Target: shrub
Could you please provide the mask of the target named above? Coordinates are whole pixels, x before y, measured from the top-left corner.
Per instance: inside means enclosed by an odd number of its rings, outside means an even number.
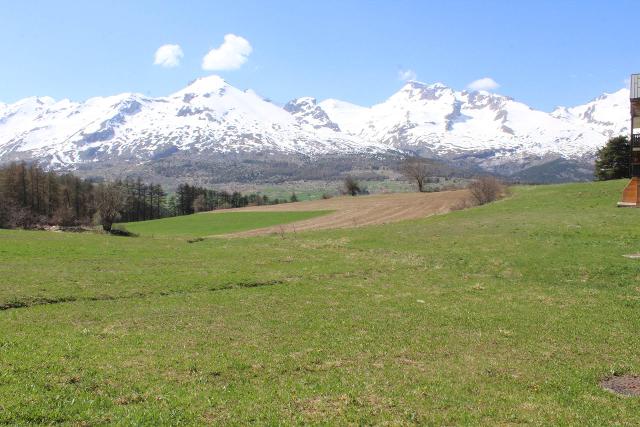
[[[362,190],[359,183],[355,178],[351,176],[347,176],[343,182],[343,193],[348,195],[355,196],[359,194],[362,194]]]
[[[70,207],[66,206],[60,206],[54,213],[52,219],[52,223],[58,225],[67,227],[76,225],[76,220],[74,212]]]
[[[124,204],[124,194],[119,186],[115,184],[100,184],[96,190],[96,205],[97,209],[95,217],[95,223],[102,225],[104,231],[110,231],[114,222],[120,217],[120,211]]]
[[[11,203],[9,199],[5,199],[0,192],[0,228],[11,228],[14,226],[12,223],[15,207],[13,203]]]
[[[474,206],[474,200],[471,199],[473,198],[465,198],[455,202],[452,206],[451,204],[450,210],[453,211],[463,210]]]
[[[495,201],[505,194],[505,186],[497,178],[490,176],[484,176],[476,179],[470,183],[468,188],[475,203],[481,205]]]

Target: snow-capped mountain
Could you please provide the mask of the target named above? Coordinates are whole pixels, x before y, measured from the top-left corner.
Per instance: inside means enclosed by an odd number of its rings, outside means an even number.
[[[629,112],[630,108],[629,102],[630,92],[626,89],[622,89],[612,94],[604,94],[586,104],[571,108],[559,107],[550,114],[554,117],[568,120],[575,123],[584,125],[597,132],[608,137],[616,136],[622,134],[629,134],[630,114]]]
[[[3,108],[0,117],[0,159],[29,158],[40,159],[54,166],[67,166],[81,163],[120,159],[141,162],[166,156],[179,151],[190,151],[194,156],[203,152],[225,153],[268,152],[314,155],[337,153],[381,153],[389,151],[389,147],[374,142],[365,144],[362,139],[338,132],[316,132],[289,112],[265,100],[252,91],[242,91],[233,87],[216,75],[196,80],[185,88],[167,97],[151,98],[131,93],[110,97],[92,98],[81,104],[65,100],[57,102],[50,98],[29,98]]]
[[[332,121],[348,134],[370,141],[377,141],[397,148],[417,151],[426,155],[451,159],[472,158],[482,167],[492,170],[507,164],[517,167],[536,161],[544,161],[553,158],[578,159],[591,156],[613,135],[628,133],[628,90],[624,89],[612,94],[606,94],[587,104],[572,108],[557,109],[551,114],[533,109],[510,98],[482,91],[456,91],[440,83],[429,85],[417,82],[409,82],[398,92],[382,103],[366,108],[334,100],[322,101],[320,105]]]
[[[337,132],[341,131],[338,125],[329,119],[326,113],[317,103],[316,98],[307,97],[303,97],[292,100],[283,107],[287,112],[291,113],[302,126],[308,129],[314,130],[327,129]]]
[[[611,136],[628,133],[628,89],[603,95],[584,105],[569,108],[559,107],[551,113],[540,111],[507,97],[483,91],[456,91],[441,83],[429,85],[413,81],[409,82],[387,100],[370,108],[332,99],[317,102],[314,98],[304,97],[293,100],[282,108],[262,98],[252,91],[241,91],[215,75],[196,80],[185,88],[167,97],[153,98],[134,93],[92,98],[84,102],[56,101],[48,97],[31,97],[12,104],[0,104],[0,161],[34,158],[55,168],[88,168],[92,165],[147,164],[176,157],[194,159],[257,154],[276,157],[280,161],[288,156],[311,159],[327,156],[356,156],[373,159],[388,155],[395,156],[408,151],[461,164],[509,174],[559,159],[589,165],[595,152]]]

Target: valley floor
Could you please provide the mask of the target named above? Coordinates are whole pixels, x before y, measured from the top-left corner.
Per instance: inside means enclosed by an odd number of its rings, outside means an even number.
[[[513,197],[490,205],[390,224],[234,239],[211,238],[189,244],[184,238],[126,238],[102,235],[0,230],[0,424],[248,424],[298,424],[577,425],[640,425],[640,398],[623,398],[599,388],[599,379],[619,373],[640,373],[640,261],[621,256],[640,251],[639,210],[614,207],[625,182],[614,182],[514,188]]]

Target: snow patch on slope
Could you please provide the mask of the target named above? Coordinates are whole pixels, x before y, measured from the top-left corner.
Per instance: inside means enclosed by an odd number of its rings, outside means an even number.
[[[491,170],[507,164],[524,165],[560,158],[577,159],[591,156],[612,136],[628,133],[628,89],[603,95],[584,105],[568,108],[560,107],[551,113],[536,110],[511,98],[484,91],[457,91],[441,83],[427,84],[411,80],[385,101],[368,108],[334,99],[318,102],[312,97],[296,98],[282,108],[264,99],[253,91],[236,89],[219,76],[209,76],[194,80],[186,87],[166,97],[153,98],[134,93],[92,98],[84,102],[38,97],[27,98],[12,104],[0,104],[0,160],[39,159],[55,167],[70,167],[84,163],[107,161],[147,162],[181,151],[197,157],[201,153],[273,153],[312,156],[353,153],[367,156],[410,150],[430,156],[453,160],[470,159],[478,165]]]

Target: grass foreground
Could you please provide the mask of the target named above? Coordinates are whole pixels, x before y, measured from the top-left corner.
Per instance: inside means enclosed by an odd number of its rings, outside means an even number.
[[[294,222],[319,216],[327,212],[233,212],[215,211],[146,221],[126,223],[122,224],[130,231],[145,236],[165,236],[198,237],[232,233]]]
[[[190,244],[181,239],[124,238],[102,235],[0,230],[0,387],[0,423],[13,424],[248,424],[437,424],[640,425],[640,398],[622,398],[599,388],[598,380],[612,374],[640,372],[640,262],[621,255],[640,251],[639,210],[614,207],[625,182],[611,182],[514,188],[513,197],[490,205],[419,220],[369,227],[242,239],[210,239]]]

